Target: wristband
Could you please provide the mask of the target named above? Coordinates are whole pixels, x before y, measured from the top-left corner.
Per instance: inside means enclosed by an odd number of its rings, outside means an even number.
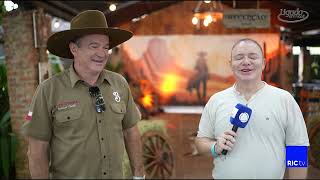
[[[211,149],[210,149],[213,156],[213,157],[217,157],[220,155],[216,153],[215,149],[216,141],[211,147]]]
[[[133,176],[133,179],[145,179],[145,175],[143,176]]]

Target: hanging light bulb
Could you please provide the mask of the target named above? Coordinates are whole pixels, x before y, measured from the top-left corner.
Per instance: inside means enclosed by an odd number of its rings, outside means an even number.
[[[211,23],[213,20],[212,16],[210,14],[206,16],[205,19],[207,19],[208,23]]]
[[[4,4],[6,11],[11,11],[18,8],[18,4],[13,3],[11,0],[8,1],[9,0],[7,0],[3,2],[5,3]]]
[[[198,1],[197,5],[193,11],[193,17],[192,21],[193,25],[196,25],[198,30],[200,28],[200,24],[202,24],[206,27],[210,25],[210,23],[214,23],[223,18],[223,14],[222,10],[223,10],[221,3],[221,2],[218,4],[220,8],[216,7],[217,6],[217,2],[216,1],[208,0]],[[202,10],[200,7],[203,2],[208,4],[205,10],[203,7]],[[213,6],[208,8],[208,5],[211,6],[211,5]]]
[[[206,28],[208,26],[210,22],[209,23],[208,19],[204,19],[203,24]]]
[[[14,4],[13,7],[13,9],[17,9],[18,8],[18,4]]]
[[[60,23],[57,19],[54,23],[54,28],[56,28],[56,29],[60,27]]]
[[[196,25],[197,23],[198,25],[199,19],[197,17],[193,17],[192,20],[192,24]]]
[[[110,12],[111,11],[115,11],[116,9],[116,5],[115,4],[111,4],[109,7]]]

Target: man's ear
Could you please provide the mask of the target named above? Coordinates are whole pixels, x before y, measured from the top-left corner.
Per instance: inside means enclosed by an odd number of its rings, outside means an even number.
[[[74,57],[76,52],[77,53],[78,48],[76,44],[72,42],[70,42],[69,45],[70,52],[73,54]]]

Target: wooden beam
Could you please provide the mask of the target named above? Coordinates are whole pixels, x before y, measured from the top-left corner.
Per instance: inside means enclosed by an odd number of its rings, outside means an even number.
[[[149,14],[151,13],[170,6],[177,3],[181,3],[183,1],[156,1],[152,2],[149,1],[145,2],[141,2],[130,6],[130,8],[120,9],[122,10],[112,12],[107,15],[108,24],[111,26],[118,26],[122,24],[123,23],[130,21],[134,18],[140,17],[141,16],[145,14]]]
[[[45,2],[41,1],[29,1],[33,4],[38,7],[40,7],[44,9],[44,11],[52,15],[63,19],[67,21],[71,21],[71,20],[73,17],[73,15],[64,11],[49,5]]]
[[[62,2],[64,1],[48,1],[48,3],[50,3],[56,6],[60,9],[63,9],[68,11],[74,15],[77,15],[79,12],[80,11],[76,9],[69,6],[68,4],[64,3]]]

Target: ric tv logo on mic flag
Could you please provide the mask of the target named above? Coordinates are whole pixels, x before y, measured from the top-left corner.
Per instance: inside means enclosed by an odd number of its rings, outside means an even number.
[[[308,167],[308,147],[306,146],[286,146],[286,167],[290,168],[291,167]]]

